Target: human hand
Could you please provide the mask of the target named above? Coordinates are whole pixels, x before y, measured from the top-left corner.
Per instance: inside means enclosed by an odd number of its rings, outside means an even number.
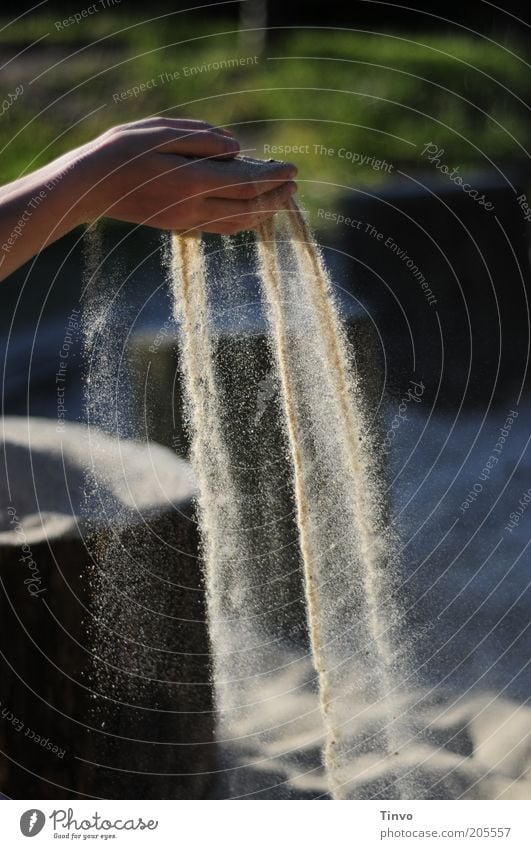
[[[298,171],[292,164],[279,162],[253,166],[249,161],[235,158],[241,148],[231,133],[200,121],[154,118],[127,124],[111,129],[82,149],[76,169],[86,192],[80,201],[86,221],[104,216],[164,229],[190,232],[199,230],[227,234],[256,228],[265,220],[286,206],[296,187],[292,180]]]

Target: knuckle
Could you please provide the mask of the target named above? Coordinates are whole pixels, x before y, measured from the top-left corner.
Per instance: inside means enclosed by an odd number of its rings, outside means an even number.
[[[125,123],[123,124],[118,124],[113,126],[106,131],[105,135],[114,135],[119,134],[128,130],[132,127],[130,123]]]
[[[195,129],[202,130],[206,129],[208,130],[213,128],[213,125],[208,122],[202,120],[194,119],[183,119],[181,123],[186,127],[191,129]]]

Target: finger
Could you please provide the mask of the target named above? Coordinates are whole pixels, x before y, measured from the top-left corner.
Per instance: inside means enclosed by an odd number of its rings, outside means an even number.
[[[228,218],[220,220],[206,221],[191,228],[188,232],[207,232],[225,235],[231,235],[241,232],[257,230],[262,223],[275,215],[279,210],[270,210],[259,215],[251,216],[245,219],[235,218]]]
[[[290,198],[297,189],[296,183],[288,183],[279,188],[274,190],[252,201],[244,201],[209,199],[205,201],[198,211],[196,218],[196,223],[191,229],[196,232],[202,231],[225,234],[232,234],[243,231],[256,230],[261,223],[288,206]]]
[[[276,188],[281,184],[293,179],[297,173],[296,167],[290,163],[278,162],[269,162],[250,164],[248,160],[234,158],[223,163],[209,160],[193,164],[195,171],[194,177],[201,192],[214,198],[242,200],[252,200]]]
[[[155,116],[155,117],[144,119],[134,123],[150,125],[149,124],[165,126],[172,128],[180,128],[192,130],[209,130],[233,137],[235,134],[230,130],[226,128],[222,128],[205,121],[194,119],[186,119]]]
[[[235,137],[234,131],[214,125],[207,122],[193,119],[169,119],[165,118],[164,121],[171,127],[181,127],[185,129],[196,130],[209,130],[233,138]]]
[[[208,221],[238,219],[239,222],[250,226],[253,219],[263,216],[269,216],[283,209],[287,206],[289,199],[297,190],[297,184],[289,180],[280,187],[264,193],[257,198],[250,200],[242,200],[211,198],[205,200],[203,208]]]
[[[197,158],[219,158],[234,157],[240,151],[240,146],[236,139],[232,136],[209,129],[190,129],[179,126],[175,127],[164,126],[159,128],[140,128],[134,131],[136,135],[145,135],[146,146],[150,149],[164,153]]]
[[[137,129],[150,129],[167,128],[176,130],[181,129],[185,131],[211,131],[226,135],[233,137],[235,135],[229,130],[223,129],[204,121],[193,119],[177,119],[160,116],[153,116],[113,127],[110,131],[131,131]]]

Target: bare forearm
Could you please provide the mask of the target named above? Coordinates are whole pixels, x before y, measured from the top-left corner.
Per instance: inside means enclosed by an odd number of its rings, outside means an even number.
[[[83,202],[82,184],[80,180],[81,158],[74,154],[69,154],[29,176],[0,188],[0,279],[3,279],[44,248],[87,219],[87,206]]]
[[[236,157],[241,147],[229,132],[198,121],[179,119],[153,118],[113,128],[92,141],[31,174],[0,189],[0,279],[4,278],[37,253],[78,225],[106,215],[118,220],[165,229],[190,232],[200,230],[225,234],[258,227],[261,222],[286,206],[296,186],[292,181],[297,169],[288,163],[272,162],[266,170]]]

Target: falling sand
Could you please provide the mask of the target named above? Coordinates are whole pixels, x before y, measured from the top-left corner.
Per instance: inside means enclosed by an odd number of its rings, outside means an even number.
[[[305,220],[294,202],[278,224],[272,220],[262,225],[257,236],[257,264],[268,321],[273,367],[280,390],[283,432],[289,452],[311,651],[317,678],[325,736],[324,759],[330,792],[334,798],[356,798],[356,758],[370,753],[375,763],[386,762],[385,779],[370,788],[370,795],[381,798],[416,798],[416,777],[405,755],[409,736],[407,715],[402,715],[403,687],[409,677],[404,639],[399,627],[397,546],[387,523],[385,504],[377,474],[378,462],[363,407],[363,394],[350,372],[352,356],[339,318],[328,274]],[[255,609],[258,596],[248,565],[259,553],[248,523],[245,494],[236,473],[226,429],[226,402],[217,368],[209,278],[200,237],[174,235],[172,271],[176,316],[182,325],[181,361],[187,390],[189,424],[192,435],[192,460],[199,482],[199,512],[207,586],[217,705],[222,718],[234,717],[245,705],[245,684],[254,676],[272,674],[276,657],[256,623]],[[377,708],[382,718],[378,733],[361,734],[360,714]],[[353,716],[352,704],[366,704]]]

